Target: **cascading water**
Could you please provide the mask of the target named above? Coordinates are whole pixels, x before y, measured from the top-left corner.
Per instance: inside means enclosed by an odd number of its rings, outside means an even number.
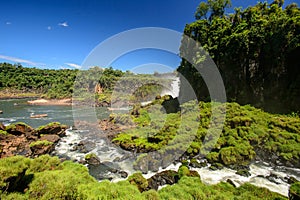
[[[64,155],[77,160],[83,160],[85,155],[88,153],[94,153],[100,158],[101,162],[107,163],[113,165],[116,169],[120,169],[127,172],[130,176],[134,171],[132,165],[134,160],[131,152],[126,153],[118,147],[113,144],[108,140],[101,137],[101,134],[92,131],[84,130],[88,133],[82,134],[80,131],[68,130],[66,138],[60,142],[56,149],[56,154],[60,155]],[[288,190],[289,186],[288,181],[289,177],[294,177],[300,181],[300,169],[294,169],[282,167],[276,169],[264,163],[254,163],[250,165],[250,170],[251,176],[246,177],[236,174],[236,171],[226,168],[213,171],[209,169],[209,166],[201,168],[191,168],[198,172],[203,182],[207,184],[215,184],[222,181],[227,181],[229,178],[237,187],[244,183],[248,182],[254,185],[267,188],[272,191],[279,193],[285,196],[288,196]],[[166,88],[161,94],[161,96],[166,95],[170,95],[174,98],[179,97],[179,88],[180,82],[179,77],[171,77],[172,81],[170,89]],[[93,141],[94,145],[88,152],[80,153],[71,149],[81,141]],[[98,177],[105,178],[109,178],[113,181],[118,181],[122,179],[118,174],[107,171],[102,171],[105,173]],[[158,173],[168,169],[173,170],[177,170],[181,164],[177,163],[178,164],[171,164],[165,169],[159,168]],[[143,176],[149,178],[156,173],[153,172],[149,172]],[[97,173],[101,173],[100,169]]]
[[[174,98],[178,97],[179,95],[180,82],[180,78],[176,76],[174,76],[169,79],[172,79],[171,88],[171,90],[170,90],[166,88],[162,91],[161,96],[167,95],[171,95]]]

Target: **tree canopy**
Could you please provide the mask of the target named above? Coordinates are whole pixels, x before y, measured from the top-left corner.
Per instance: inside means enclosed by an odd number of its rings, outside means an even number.
[[[300,65],[298,59],[300,52],[300,8],[294,3],[282,8],[284,0],[276,0],[270,4],[263,2],[259,2],[254,6],[243,9],[239,8],[234,8],[235,12],[231,14],[226,14],[225,8],[231,5],[229,0],[209,0],[206,2],[201,2],[198,7],[195,16],[197,21],[186,25],[184,32],[190,39],[198,41],[202,46],[196,50],[200,55],[202,52],[202,47],[207,51],[217,66],[222,76],[225,86],[227,97],[229,101],[236,101],[242,104],[252,104],[259,107],[262,107],[269,111],[282,112],[299,111],[300,107],[299,103],[300,99],[300,78],[299,71]],[[190,83],[193,87],[199,100],[209,100],[209,96],[208,91],[203,80],[194,67],[187,60],[183,58],[178,70]],[[187,39],[183,39],[180,52],[182,57],[184,57],[188,48],[190,43]],[[205,63],[205,58],[195,56],[196,63],[200,62]],[[185,92],[181,90],[181,95]]]

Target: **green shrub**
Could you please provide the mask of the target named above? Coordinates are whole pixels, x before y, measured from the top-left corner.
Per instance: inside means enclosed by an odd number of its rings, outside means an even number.
[[[141,192],[146,190],[148,186],[148,182],[147,179],[144,178],[140,172],[136,173],[135,173],[128,177],[127,181],[131,184],[136,186],[137,187],[140,192],[141,190]]]
[[[159,195],[156,190],[151,189],[151,190],[146,191],[142,193],[142,196],[145,198],[143,199],[150,200],[160,200]]]
[[[294,183],[290,186],[289,191],[289,197],[297,197],[299,198],[300,196],[300,182],[295,182],[297,183]],[[294,200],[292,198],[290,199]]]
[[[78,186],[78,192],[77,199],[80,200],[87,200],[85,199],[94,200],[103,199],[108,200],[121,199],[140,200],[144,199],[138,189],[134,186],[130,184],[126,181],[122,181],[117,183],[112,183],[106,180],[99,183],[96,183],[82,184]]]
[[[180,178],[182,178],[184,176],[188,176],[190,173],[190,171],[188,167],[184,165],[181,165],[178,170],[179,179]]]
[[[3,200],[28,200],[29,198],[27,194],[17,193],[11,193],[7,194],[3,194],[1,195],[0,193],[0,198]]]
[[[11,157],[0,159],[0,178],[1,176],[0,183],[0,190],[5,191],[9,189],[14,189],[18,187],[18,184],[24,176],[26,171],[29,168],[31,160],[22,156],[14,156],[12,157]]]
[[[7,131],[1,130],[0,131],[0,135],[8,135]]]
[[[28,174],[40,172],[48,170],[53,170],[62,169],[61,165],[60,167],[61,162],[58,157],[52,157],[49,155],[42,155],[32,160],[29,168],[26,173]]]
[[[77,189],[80,184],[85,184],[94,183],[97,181],[90,176],[86,167],[79,164],[73,163],[71,161],[67,161],[61,164],[62,170],[45,171],[37,173],[35,173],[34,178],[30,184],[28,192],[30,198],[35,199],[76,199],[78,193]]]

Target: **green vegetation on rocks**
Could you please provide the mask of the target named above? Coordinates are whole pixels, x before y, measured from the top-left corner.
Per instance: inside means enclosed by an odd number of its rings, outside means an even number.
[[[280,161],[284,165],[290,165],[299,166],[300,138],[300,118],[283,115],[277,115],[268,113],[249,105],[241,106],[236,103],[226,103],[226,117],[222,133],[210,152],[206,156],[207,160],[212,163],[220,163],[226,166],[234,167],[236,165],[248,165],[254,158],[259,157],[264,160],[274,162]],[[128,150],[137,150],[137,152],[148,152],[160,150],[167,152],[172,149],[181,151],[192,158],[200,153],[202,145],[211,121],[211,103],[199,102],[199,108],[191,109],[186,109],[192,102],[188,102],[182,105],[186,124],[183,124],[182,118],[180,113],[164,114],[159,108],[159,104],[148,107],[136,109],[128,118],[132,118],[137,127],[132,129],[129,129],[115,136],[113,140],[115,143]],[[181,145],[183,141],[190,141],[189,145],[184,149]],[[191,130],[197,129],[196,135],[191,135]],[[274,155],[276,159],[270,161],[270,155]],[[146,123],[140,123],[146,118]],[[221,108],[221,104],[215,104]]]
[[[295,182],[297,183],[293,183],[290,187],[289,192],[289,199],[291,200],[295,200],[300,198],[300,182]]]
[[[45,140],[41,140],[33,142],[28,146],[32,147],[37,146],[46,146],[53,145],[53,142],[52,142]]]
[[[90,199],[138,199],[136,200],[151,199],[160,200],[167,199],[259,199],[288,199],[280,195],[269,191],[269,190],[246,184],[236,188],[227,183],[220,183],[216,185],[206,185],[202,183],[199,177],[194,177],[182,176],[178,183],[171,186],[167,186],[158,191],[148,188],[148,182],[140,173],[132,174],[127,180],[116,183],[112,183],[106,180],[99,182],[89,175],[88,170],[85,166],[70,161],[60,162],[58,158],[47,155],[33,159],[18,156],[0,159],[0,199],[77,199],[81,200]]]

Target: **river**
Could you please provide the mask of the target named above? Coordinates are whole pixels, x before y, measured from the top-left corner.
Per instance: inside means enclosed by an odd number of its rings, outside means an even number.
[[[73,110],[77,112],[81,112],[83,117],[88,117],[89,113],[87,112],[83,112],[85,108],[81,107],[63,106],[56,106],[46,105],[42,106],[32,105],[27,104],[27,100],[28,101],[33,99],[26,98],[28,99],[18,99],[0,100],[0,108],[3,112],[3,114],[0,114],[0,121],[5,125],[15,122],[22,122],[26,123],[32,127],[35,128],[48,123],[56,121],[69,126],[74,126],[73,117]],[[109,113],[107,109],[102,107],[98,107],[100,108],[95,108],[95,110],[99,119],[102,119],[107,117]],[[30,118],[31,115],[37,115],[40,114],[47,114],[49,117],[41,118]]]

